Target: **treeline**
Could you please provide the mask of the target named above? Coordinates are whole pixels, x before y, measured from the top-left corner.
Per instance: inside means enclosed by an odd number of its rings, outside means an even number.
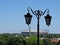
[[[60,38],[60,34],[46,34],[44,35],[40,35],[41,38]]]
[[[56,38],[60,38],[60,34],[49,34],[49,35],[52,39],[53,37]]]
[[[25,41],[23,37],[22,36],[18,34],[14,34],[4,33],[5,34],[0,34],[0,45],[24,45],[24,41]]]
[[[5,34],[0,34],[0,45],[37,45],[37,37],[35,36],[29,36],[27,37],[23,36],[20,34],[14,33],[16,34],[3,33]],[[48,34],[50,35],[45,35],[44,39],[45,38],[46,39],[41,40],[42,35],[39,40],[40,40],[39,43],[40,41],[40,45],[60,45],[60,41],[57,43],[52,43],[50,42],[50,38],[51,38],[53,37],[52,36],[56,38],[56,37],[59,38],[60,38],[60,34]],[[50,37],[50,36],[51,36],[51,37]]]

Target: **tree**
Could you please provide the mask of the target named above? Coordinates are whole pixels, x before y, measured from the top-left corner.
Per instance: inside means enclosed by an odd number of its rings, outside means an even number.
[[[8,41],[7,45],[24,45],[24,40],[20,37],[14,37],[12,38]]]
[[[9,34],[5,34],[5,33],[1,35],[0,38],[0,42],[2,45],[6,45],[9,39]]]

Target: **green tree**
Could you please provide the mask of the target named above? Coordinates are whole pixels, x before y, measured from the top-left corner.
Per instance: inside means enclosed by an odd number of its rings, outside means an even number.
[[[21,37],[15,37],[11,38],[8,42],[7,45],[23,45],[24,44],[23,40],[24,41]]]
[[[0,37],[0,42],[2,45],[6,45],[9,39],[9,35],[7,34],[2,34]]]
[[[30,37],[26,38],[26,41],[27,45],[34,45],[32,44],[36,45],[36,36],[28,36]]]

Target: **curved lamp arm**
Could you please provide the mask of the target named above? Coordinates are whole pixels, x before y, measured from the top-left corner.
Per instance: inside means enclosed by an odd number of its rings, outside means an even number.
[[[46,12],[46,10],[48,15],[49,13],[49,9],[47,9],[43,12],[43,16]]]
[[[32,13],[34,14],[33,10],[29,7],[27,8],[28,12],[31,10]],[[29,10],[30,9],[30,10]]]

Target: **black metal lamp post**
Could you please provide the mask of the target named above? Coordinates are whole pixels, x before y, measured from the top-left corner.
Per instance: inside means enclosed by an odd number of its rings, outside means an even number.
[[[46,9],[44,12],[40,10],[36,10],[34,11],[29,7],[27,8],[28,12],[25,16],[24,14],[26,22],[27,25],[28,23],[28,26],[31,22],[32,16],[29,12],[31,9],[31,11],[37,18],[37,45],[39,45],[39,21],[40,17],[44,15],[46,12],[47,10],[47,16],[45,16],[45,20],[47,25],[49,26],[51,21],[51,17],[52,18],[49,14],[49,9]]]

